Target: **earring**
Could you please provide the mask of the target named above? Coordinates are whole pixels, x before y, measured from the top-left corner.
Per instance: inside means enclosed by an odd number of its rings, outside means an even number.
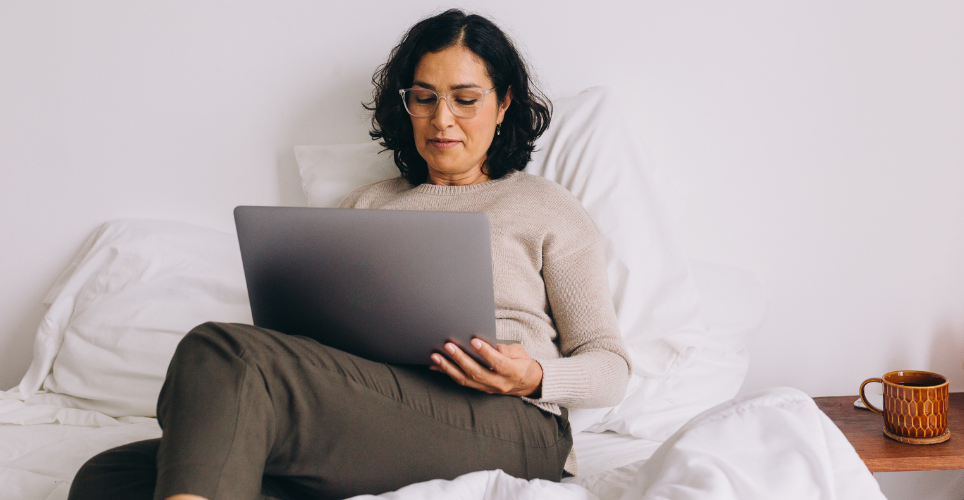
[[[496,129],[496,134],[497,136],[500,135],[501,124],[497,124]]]

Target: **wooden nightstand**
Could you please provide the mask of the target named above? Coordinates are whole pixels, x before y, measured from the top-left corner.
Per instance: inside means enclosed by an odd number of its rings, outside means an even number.
[[[819,408],[840,428],[871,472],[881,472],[964,469],[964,393],[951,393],[949,397],[948,426],[951,432],[951,439],[944,443],[931,445],[913,445],[901,443],[888,438],[883,433],[883,417],[868,410],[853,407],[857,396],[828,397],[813,398]]]

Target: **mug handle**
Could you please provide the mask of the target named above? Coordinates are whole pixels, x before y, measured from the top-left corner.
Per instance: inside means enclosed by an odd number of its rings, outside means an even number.
[[[871,378],[864,381],[861,385],[859,391],[859,395],[861,400],[866,407],[870,410],[878,414],[883,414],[882,410],[879,409],[871,404],[866,398],[864,392],[865,386],[869,383],[875,382],[883,384],[883,380],[880,378]]]

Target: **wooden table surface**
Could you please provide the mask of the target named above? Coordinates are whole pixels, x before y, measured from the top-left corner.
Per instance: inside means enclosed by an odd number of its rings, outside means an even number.
[[[948,424],[952,437],[944,443],[931,445],[914,445],[901,443],[886,437],[883,433],[883,417],[868,410],[857,408],[853,405],[858,396],[826,397],[813,398],[818,406],[838,426],[854,447],[871,472],[880,472],[964,469],[964,393],[951,393],[948,415]]]

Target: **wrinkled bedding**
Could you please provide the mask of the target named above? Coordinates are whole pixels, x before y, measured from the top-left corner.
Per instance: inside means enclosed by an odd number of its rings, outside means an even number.
[[[582,474],[559,483],[514,478],[498,470],[470,473],[450,481],[438,480],[418,483],[384,495],[355,498],[405,500],[428,499],[501,500],[528,498],[623,500],[664,499],[884,499],[877,484],[844,436],[804,393],[794,389],[779,388],[732,400],[696,416],[662,444],[623,435],[582,433],[575,438]],[[161,436],[155,419],[133,419],[102,427],[87,415],[86,426],[60,423],[38,423],[34,425],[0,424],[0,491],[5,499],[65,500],[73,474],[92,455],[120,444]],[[0,404],[0,415],[8,422],[24,409]],[[60,422],[70,422],[81,415],[60,413]],[[48,408],[48,420],[58,415]]]

